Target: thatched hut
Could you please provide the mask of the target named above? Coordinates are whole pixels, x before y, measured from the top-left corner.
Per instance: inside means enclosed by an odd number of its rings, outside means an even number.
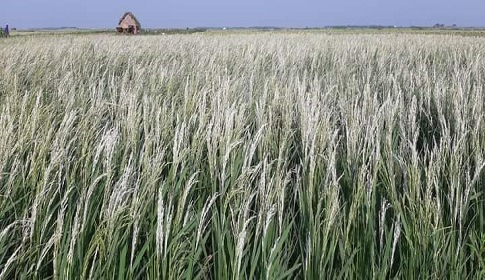
[[[120,19],[118,27],[116,28],[117,32],[121,33],[136,34],[140,32],[141,27],[140,23],[134,15],[130,12],[126,12]]]

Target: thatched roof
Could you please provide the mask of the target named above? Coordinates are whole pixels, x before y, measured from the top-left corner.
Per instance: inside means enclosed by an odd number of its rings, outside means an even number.
[[[129,12],[126,12],[121,18],[119,22],[119,26],[120,26],[124,23],[123,22],[131,18],[134,22],[138,28],[139,29],[141,29],[141,25],[137,18],[135,17],[133,13]]]

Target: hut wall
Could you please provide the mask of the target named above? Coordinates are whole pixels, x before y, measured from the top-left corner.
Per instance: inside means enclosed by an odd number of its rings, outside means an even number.
[[[127,15],[123,20],[120,25],[120,27],[124,28],[125,29],[126,29],[131,25],[136,27],[137,25],[136,21],[129,15]]]

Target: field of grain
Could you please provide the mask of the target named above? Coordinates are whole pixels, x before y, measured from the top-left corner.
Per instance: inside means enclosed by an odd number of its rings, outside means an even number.
[[[411,279],[483,279],[485,275],[485,38],[444,35],[398,34],[338,34],[271,32],[154,36],[69,35],[23,36],[0,41],[0,279],[339,279],[343,278],[376,279],[398,278]]]

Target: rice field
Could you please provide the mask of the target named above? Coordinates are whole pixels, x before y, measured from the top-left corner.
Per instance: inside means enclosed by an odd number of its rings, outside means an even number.
[[[450,35],[399,34],[341,34],[268,32],[156,36],[60,35],[13,37],[0,43],[0,279],[389,279],[484,279],[485,275],[485,38]]]

